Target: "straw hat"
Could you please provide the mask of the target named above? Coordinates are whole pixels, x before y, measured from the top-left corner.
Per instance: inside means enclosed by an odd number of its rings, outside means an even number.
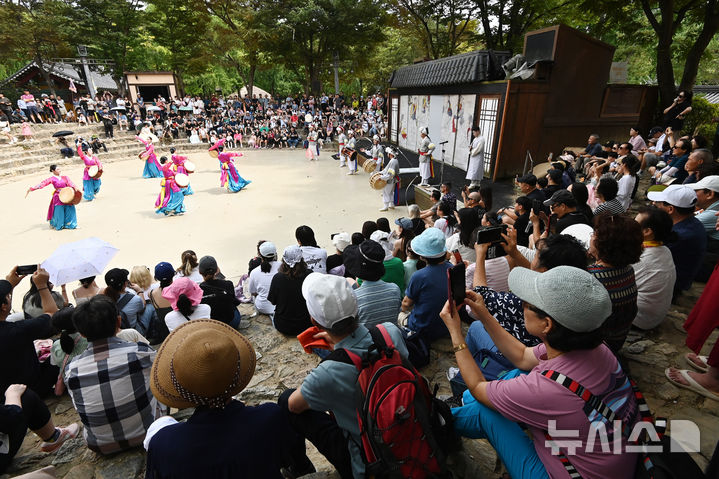
[[[204,406],[215,408],[223,408],[229,399],[243,390],[250,381],[254,373],[256,361],[255,351],[249,340],[227,324],[218,321],[206,319],[197,319],[185,323],[173,331],[166,339],[158,351],[151,370],[151,389],[154,396],[163,404],[180,409],[189,407]]]

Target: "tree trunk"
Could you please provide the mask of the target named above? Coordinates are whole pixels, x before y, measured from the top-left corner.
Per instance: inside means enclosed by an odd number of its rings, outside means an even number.
[[[660,104],[662,109],[671,104],[676,95],[675,78],[672,64],[671,51],[672,37],[670,32],[665,32],[659,39],[657,47],[656,58],[657,63],[656,68],[657,79],[660,95]]]
[[[249,69],[248,78],[247,93],[248,98],[252,98],[254,86],[255,73],[256,73],[257,66],[256,62],[254,62],[250,64]]]
[[[704,20],[702,29],[686,56],[683,74],[680,85],[680,90],[691,90],[695,84],[699,65],[702,56],[713,37],[719,29],[719,9],[717,4],[717,0],[710,0],[705,7]]]

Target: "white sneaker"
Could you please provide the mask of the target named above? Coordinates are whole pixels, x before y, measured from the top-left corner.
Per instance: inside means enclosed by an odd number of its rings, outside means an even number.
[[[391,204],[388,206],[390,210],[391,208],[392,210],[396,208],[395,207],[393,204]]]
[[[388,207],[386,206],[384,207],[379,209],[379,211],[383,212],[384,211],[388,211]]]
[[[349,172],[345,175],[349,176],[354,175],[354,173],[350,171],[351,172]]]

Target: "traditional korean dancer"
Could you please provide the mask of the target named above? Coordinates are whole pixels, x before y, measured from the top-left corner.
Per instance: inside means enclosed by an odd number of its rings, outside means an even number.
[[[160,160],[163,177],[161,181],[161,190],[156,201],[155,206],[157,214],[174,215],[183,214],[186,210],[184,206],[184,196],[175,181],[175,174],[172,162],[168,162],[166,157],[162,156]]]
[[[381,172],[381,178],[387,182],[382,191],[383,206],[379,211],[387,211],[388,209],[394,209],[398,201],[399,191],[399,166],[395,151],[389,147],[384,151],[387,153],[389,160],[386,166]]]
[[[32,191],[39,190],[51,184],[54,188],[54,192],[51,199],[48,211],[47,218],[53,228],[57,230],[66,229],[75,229],[77,226],[76,212],[74,204],[67,203],[63,203],[60,198],[60,191],[64,188],[72,188],[76,192],[78,191],[74,183],[66,176],[61,176],[60,168],[56,165],[50,165],[50,171],[53,175],[38,184],[28,189],[26,193],[26,197]]]
[[[101,180],[99,177],[103,169],[102,165],[97,156],[93,155],[88,157],[84,152],[80,143],[77,148],[78,154],[83,161],[85,165],[83,177],[83,198],[88,201],[92,201],[99,192],[101,185]],[[89,170],[93,170],[92,174]]]
[[[210,150],[216,150],[220,152],[218,158],[221,170],[221,187],[227,187],[228,192],[238,192],[251,183],[251,181],[243,179],[239,174],[232,158],[243,156],[243,153],[229,152],[223,152],[225,139],[221,139],[210,148]]]
[[[171,158],[175,174],[179,173],[188,175],[194,172],[194,170],[191,171],[186,168],[185,163],[188,159],[187,157],[178,155],[175,154],[176,148],[172,147],[170,148]],[[184,188],[181,188],[182,194],[186,196],[194,194],[192,187],[188,183],[188,186]]]
[[[160,165],[157,160],[154,149],[153,138],[148,136],[147,141],[139,136],[134,137],[145,145],[145,151],[139,154],[140,158],[145,160],[145,164],[143,172],[143,178],[159,178],[163,177]]]

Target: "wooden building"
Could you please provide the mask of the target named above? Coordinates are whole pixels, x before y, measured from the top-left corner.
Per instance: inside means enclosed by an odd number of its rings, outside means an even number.
[[[389,94],[389,141],[408,151],[416,151],[419,139],[418,129],[427,125],[432,140],[437,146],[433,159],[441,161],[443,147],[445,165],[466,170],[472,126],[478,125],[486,141],[487,175],[494,179],[513,176],[522,172],[527,157],[531,156],[535,163],[544,161],[550,152],[558,155],[566,145],[586,145],[589,134],[598,133],[602,139],[626,140],[631,126],[639,126],[642,132],[649,130],[657,99],[657,87],[608,83],[614,48],[564,24],[526,33],[523,53],[529,65],[534,65],[534,73],[528,80],[504,79],[504,73],[497,74],[497,63],[503,64],[510,55],[506,52],[479,51],[403,67],[393,72]]]
[[[155,71],[149,72],[131,71],[125,73],[125,78],[130,96],[133,103],[137,102],[138,96],[142,96],[145,102],[151,102],[160,95],[167,100],[173,99],[177,96],[183,95],[177,86],[178,82],[173,72],[165,71]]]

